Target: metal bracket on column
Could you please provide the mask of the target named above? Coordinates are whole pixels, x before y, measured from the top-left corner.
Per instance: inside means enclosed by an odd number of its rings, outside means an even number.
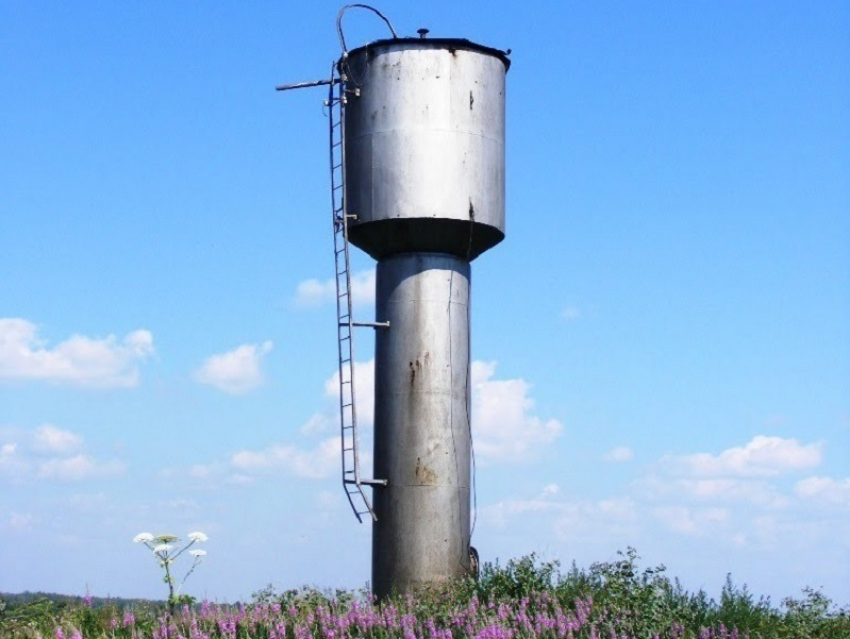
[[[390,321],[384,322],[351,322],[351,326],[360,327],[369,327],[377,329],[380,328],[390,328]],[[341,325],[348,325],[348,323],[341,323]]]
[[[382,479],[362,479],[362,477],[359,481],[360,484],[373,486],[384,487],[388,485],[388,480]]]

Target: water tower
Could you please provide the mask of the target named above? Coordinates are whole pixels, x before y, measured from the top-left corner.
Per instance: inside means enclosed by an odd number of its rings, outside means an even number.
[[[460,577],[475,570],[470,540],[470,303],[471,261],[504,239],[505,153],[505,77],[510,63],[504,52],[457,38],[429,38],[423,28],[415,38],[398,37],[383,14],[363,5],[351,5],[340,12],[338,26],[343,52],[327,80],[282,88],[329,84],[332,201],[337,280],[343,483],[356,516],[372,518],[372,589],[378,597]],[[359,326],[376,330],[375,375],[374,479],[361,476],[358,446],[353,353],[354,332]],[[349,243],[377,260],[376,322],[357,322],[352,318],[349,267]],[[347,51],[341,27],[342,14],[352,6],[370,9],[385,21],[393,36]]]

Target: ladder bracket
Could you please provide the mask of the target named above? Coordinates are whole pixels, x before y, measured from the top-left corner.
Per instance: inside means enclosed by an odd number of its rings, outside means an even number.
[[[364,479],[362,478],[358,480],[350,479],[343,480],[347,484],[362,485],[366,485],[380,487],[384,487],[388,485],[388,480],[376,479]]]
[[[390,321],[384,322],[350,322],[351,326],[356,327],[366,327],[378,329],[381,328],[390,328]],[[348,322],[341,322],[340,325],[343,326],[348,326],[349,324]]]

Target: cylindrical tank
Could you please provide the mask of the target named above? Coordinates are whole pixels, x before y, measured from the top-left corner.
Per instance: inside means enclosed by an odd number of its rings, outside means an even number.
[[[390,323],[376,334],[374,477],[388,483],[374,488],[372,587],[378,597],[448,581],[470,572],[470,412],[469,291],[470,261],[502,240],[505,232],[505,75],[510,63],[503,52],[460,39],[395,39],[377,41],[349,52],[338,62],[348,96],[344,120],[345,203],[350,241],[377,259],[376,321]]]
[[[374,503],[378,520],[373,524],[373,591],[381,597],[395,589],[404,592],[422,585],[440,583],[465,575],[469,568],[470,401],[469,388],[469,261],[446,254],[407,253],[381,259],[377,269],[377,317],[390,321],[390,329],[379,331],[376,337],[375,400],[375,476],[389,481],[387,486],[376,489]]]
[[[505,77],[509,62],[504,53],[460,39],[395,39],[378,41],[349,52],[339,63],[351,92],[345,112],[346,209],[352,217],[349,230],[350,241],[374,257],[411,251],[446,252],[471,260],[504,238],[505,173],[504,169]]]

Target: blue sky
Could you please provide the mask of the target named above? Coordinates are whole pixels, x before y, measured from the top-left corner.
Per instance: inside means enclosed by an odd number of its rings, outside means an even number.
[[[717,594],[727,574],[776,601],[813,585],[845,604],[850,598],[850,258],[850,6],[841,2],[463,3],[439,1],[379,4],[403,36],[428,26],[433,36],[460,37],[512,51],[507,103],[507,240],[473,263],[473,426],[477,455],[477,516],[473,541],[486,561],[530,553],[586,566],[634,545],[647,565],[662,563],[689,588]],[[275,84],[324,78],[339,51],[334,22],[340,3],[6,2],[0,10],[0,501],[0,591],[40,590],[127,596],[162,596],[155,564],[131,538],[141,531],[209,534],[207,561],[186,584],[187,593],[225,600],[244,598],[266,585],[362,586],[369,578],[370,526],[357,524],[339,487],[332,374],[336,366],[326,128],[322,89],[276,94]],[[362,254],[354,261],[360,317],[372,320],[374,264]],[[357,334],[361,415],[370,416],[371,337]],[[346,17],[346,37],[353,46],[385,35],[382,25],[365,13]]]

